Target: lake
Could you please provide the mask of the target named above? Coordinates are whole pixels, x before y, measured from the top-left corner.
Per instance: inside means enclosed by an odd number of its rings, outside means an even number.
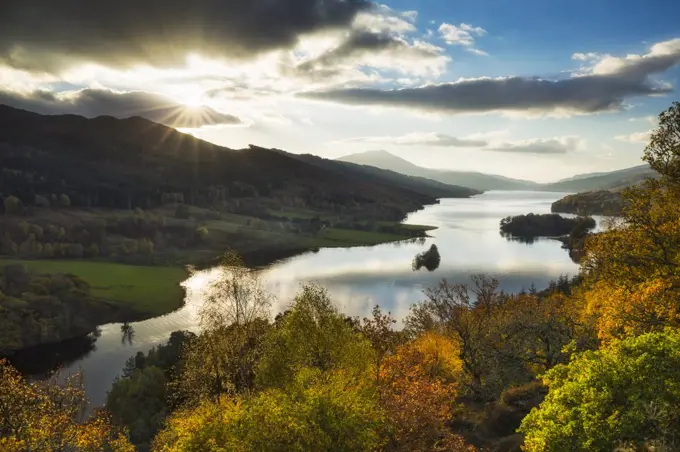
[[[505,216],[530,213],[550,213],[550,204],[566,194],[559,193],[507,191],[493,191],[468,199],[443,199],[439,205],[430,206],[409,216],[405,223],[436,226],[427,239],[367,247],[321,250],[281,261],[262,271],[267,286],[276,296],[272,314],[285,309],[304,281],[317,282],[328,289],[333,300],[342,311],[353,316],[368,316],[376,304],[391,312],[399,322],[408,314],[410,305],[424,299],[423,290],[436,284],[444,278],[453,283],[465,282],[471,274],[485,273],[498,279],[503,290],[514,293],[533,284],[540,289],[562,274],[575,275],[579,270],[558,241],[546,239],[527,244],[506,239],[499,234],[499,222]],[[58,360],[70,363],[64,367],[67,372],[83,369],[85,376],[86,391],[94,406],[104,403],[107,391],[129,357],[139,351],[145,352],[152,347],[167,340],[171,332],[178,330],[197,330],[197,313],[201,303],[201,287],[216,274],[215,270],[208,270],[194,275],[184,283],[187,290],[186,305],[181,309],[168,315],[132,324],[133,335],[123,335],[120,323],[102,326],[98,337],[71,341],[66,346],[62,344],[43,348],[40,356],[23,356],[22,360],[33,360],[42,364],[47,360]],[[435,243],[441,255],[440,267],[434,271],[411,269],[414,255],[427,249]]]

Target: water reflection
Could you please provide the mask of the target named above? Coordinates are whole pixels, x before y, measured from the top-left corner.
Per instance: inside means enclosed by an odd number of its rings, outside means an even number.
[[[133,326],[126,322],[120,327],[121,331],[121,343],[123,344],[132,345],[135,333]]]
[[[444,277],[451,283],[466,282],[471,274],[485,273],[498,279],[503,291],[518,292],[534,285],[540,289],[562,274],[574,275],[578,269],[559,242],[553,240],[539,241],[529,244],[506,240],[498,234],[499,221],[503,217],[531,212],[548,214],[551,203],[564,195],[557,193],[525,192],[489,192],[471,199],[443,199],[440,205],[431,206],[408,217],[407,223],[431,225],[439,227],[429,233],[431,237],[378,246],[346,249],[325,249],[286,259],[262,272],[264,283],[277,297],[272,309],[272,315],[285,310],[303,282],[316,282],[326,287],[334,301],[343,312],[350,316],[367,317],[376,304],[391,312],[400,323],[408,313],[410,306],[424,298],[423,290],[436,284]],[[101,336],[84,357],[71,363],[67,369],[75,370],[84,369],[86,389],[93,404],[98,405],[104,402],[107,391],[129,357],[166,341],[172,332],[178,330],[197,331],[202,288],[219,275],[217,270],[211,269],[195,274],[183,284],[187,291],[186,304],[182,309],[166,316],[127,325],[106,325],[101,328]],[[413,257],[436,242],[441,256],[437,272],[413,271]]]

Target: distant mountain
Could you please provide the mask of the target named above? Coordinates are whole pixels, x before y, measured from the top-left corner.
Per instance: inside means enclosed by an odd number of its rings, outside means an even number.
[[[548,191],[575,192],[595,191],[604,190],[612,190],[630,186],[637,184],[647,178],[653,177],[657,174],[646,164],[630,168],[604,173],[596,173],[576,176],[570,180],[565,180],[550,184],[541,185],[541,189]]]
[[[32,205],[37,196],[68,195],[74,206],[128,209],[138,207],[145,209],[160,205],[170,196],[201,207],[222,204],[251,210],[250,215],[264,214],[272,206],[301,206],[311,210],[341,212],[354,216],[398,220],[410,212],[443,197],[466,197],[476,193],[472,190],[330,160],[305,158],[281,151],[252,146],[248,149],[236,150],[218,146],[140,117],[121,119],[105,116],[89,119],[74,115],[47,116],[0,105],[0,197],[15,195],[26,205]]]
[[[418,166],[406,160],[385,151],[369,151],[343,157],[337,160],[381,168],[413,176],[423,177],[444,183],[462,186],[484,191],[491,190],[537,190],[561,192],[576,192],[618,189],[636,184],[649,177],[654,177],[655,174],[648,165],[642,165],[617,171],[592,173],[578,175],[552,183],[546,183],[542,184],[531,181],[509,178],[498,175],[492,175],[476,172],[469,172],[431,169]]]
[[[411,176],[422,177],[443,183],[461,186],[483,191],[488,190],[530,190],[539,188],[540,184],[530,181],[508,178],[503,176],[486,174],[477,172],[439,170],[421,167],[385,151],[370,151],[349,155],[337,160],[361,165],[366,165],[393,171]]]
[[[288,154],[307,163],[318,166],[324,169],[339,172],[347,175],[352,174],[360,178],[370,178],[389,181],[395,185],[403,188],[416,191],[440,198],[452,198],[467,197],[482,193],[482,191],[469,188],[440,182],[422,177],[411,176],[398,172],[375,167],[336,160],[330,160],[309,154],[300,155]]]

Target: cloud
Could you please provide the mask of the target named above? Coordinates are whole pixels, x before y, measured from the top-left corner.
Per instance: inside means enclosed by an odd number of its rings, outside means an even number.
[[[407,134],[400,136],[386,136],[360,137],[343,140],[344,143],[351,142],[355,142],[375,144],[386,144],[410,146],[458,147],[485,147],[488,143],[486,140],[472,137],[461,138],[439,133],[416,133]]]
[[[403,37],[385,32],[376,33],[368,30],[355,30],[343,41],[336,47],[298,65],[297,69],[300,73],[313,75],[320,73],[326,75],[343,71],[343,65],[354,67],[361,65],[366,65],[375,68],[382,68],[391,69],[404,73],[422,74],[427,73],[440,73],[450,59],[443,54],[443,49],[423,41],[410,41]]]
[[[334,41],[324,43],[324,36],[312,37],[304,42],[307,52],[303,49],[299,53],[305,55],[297,62],[293,75],[301,75],[316,81],[325,80],[346,85],[351,81],[357,81],[357,73],[375,72],[381,70],[388,70],[406,74],[422,76],[438,76],[444,71],[450,59],[445,53],[444,49],[425,40],[412,37],[417,30],[414,24],[417,19],[417,13],[412,11],[398,12],[385,5],[377,5],[372,9],[360,12],[356,17],[350,30],[344,32]]]
[[[153,121],[177,128],[195,128],[212,125],[234,125],[243,123],[240,119],[234,116],[224,114],[206,106],[191,108],[176,102],[166,97],[152,93],[140,91],[118,92],[102,89],[85,89],[56,94],[50,91],[41,90],[24,93],[9,91],[0,91],[0,103],[44,114],[76,114],[88,117],[108,115],[120,118],[125,118],[133,116],[141,116]]]
[[[361,11],[369,10],[373,5],[365,0],[163,0],[82,1],[78,0],[22,0],[4,2],[0,16],[0,59],[14,67],[53,71],[83,61],[95,62],[110,66],[130,66],[136,64],[147,64],[165,66],[183,63],[188,53],[195,52],[208,57],[249,58],[270,50],[293,47],[302,35],[332,28],[347,28]]]
[[[476,37],[484,36],[487,32],[482,27],[476,27],[463,23],[458,26],[443,22],[439,28],[440,37],[449,45],[459,45],[464,47],[471,52],[480,55],[488,55],[487,53],[474,47]]]
[[[523,140],[502,142],[489,145],[486,149],[492,151],[512,153],[535,154],[565,154],[576,150],[582,147],[582,141],[579,137],[573,136],[562,136],[564,137],[544,138],[538,138]]]
[[[633,143],[639,143],[648,144],[653,130],[647,130],[649,131],[638,132],[624,135],[620,135],[615,137],[617,140],[630,142]]]
[[[666,94],[673,90],[669,84],[653,80],[651,76],[662,73],[680,63],[680,39],[654,44],[646,55],[629,55],[624,58],[604,57],[597,61],[587,74],[581,74],[562,79],[531,78],[514,76],[494,78],[486,77],[460,80],[455,82],[396,89],[358,88],[332,89],[299,93],[302,97],[354,105],[371,105],[399,107],[454,114],[459,113],[486,113],[493,112],[534,114],[588,114],[621,109],[626,98]]]
[[[507,131],[497,131],[488,133],[472,135],[465,137],[457,137],[440,133],[411,133],[399,136],[379,136],[351,138],[334,143],[343,144],[353,142],[380,145],[421,146],[464,148],[477,148],[484,151],[530,154],[565,154],[577,150],[583,146],[582,140],[576,136],[567,136],[547,138],[537,138],[521,140],[504,140],[500,138],[507,135]]]

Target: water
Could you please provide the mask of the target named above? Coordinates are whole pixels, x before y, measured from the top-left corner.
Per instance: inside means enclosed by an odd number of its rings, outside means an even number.
[[[552,202],[565,195],[560,193],[491,191],[470,199],[443,199],[440,205],[430,206],[409,216],[406,223],[438,226],[429,233],[432,237],[419,242],[404,242],[368,247],[337,249],[324,249],[282,261],[263,271],[264,281],[277,297],[272,310],[276,312],[286,307],[303,282],[315,281],[327,288],[338,307],[348,315],[367,317],[375,304],[390,312],[400,321],[407,315],[410,305],[424,298],[423,290],[436,284],[445,277],[449,282],[465,282],[470,274],[483,273],[496,277],[505,291],[515,292],[533,285],[540,289],[562,274],[574,275],[579,270],[558,241],[546,239],[527,244],[508,240],[499,234],[499,222],[504,216],[528,213],[548,213]],[[209,270],[195,275],[186,282],[187,296],[185,307],[168,315],[132,324],[134,335],[125,337],[120,324],[104,325],[96,341],[82,339],[68,344],[67,351],[54,346],[48,351],[49,358],[69,363],[64,368],[68,372],[83,368],[86,388],[93,406],[102,404],[114,378],[119,374],[127,358],[139,351],[145,352],[152,347],[167,340],[171,332],[178,330],[197,330],[197,313],[201,303],[200,287],[217,273]],[[413,271],[411,265],[415,255],[430,248],[431,244],[436,244],[441,255],[440,267],[432,272],[425,270]],[[34,355],[22,358],[42,362]]]

